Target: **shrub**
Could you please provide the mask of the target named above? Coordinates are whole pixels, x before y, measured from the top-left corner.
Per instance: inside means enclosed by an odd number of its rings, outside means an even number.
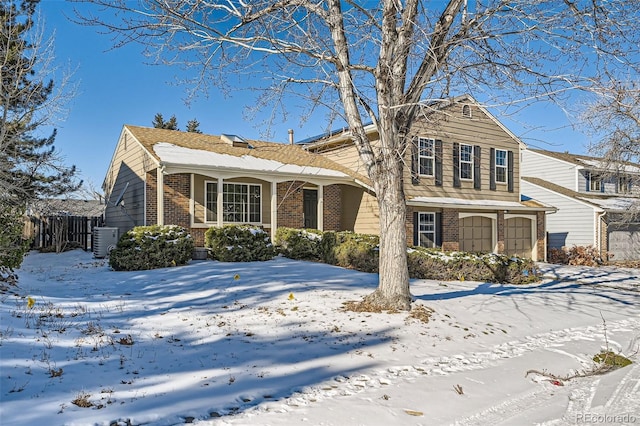
[[[322,260],[326,263],[358,270],[365,272],[378,272],[379,252],[379,237],[375,235],[354,233],[349,231],[344,231],[338,232],[328,231],[323,234],[321,245],[321,250]]]
[[[186,264],[192,257],[194,246],[193,240],[187,231],[182,227],[171,225],[166,226],[154,225],[152,226],[138,226],[122,235],[116,247],[109,253],[109,265],[115,270],[144,270],[174,266]]]
[[[533,282],[538,280],[537,270],[533,261],[499,254],[477,254],[461,252],[443,252],[439,250],[419,247],[414,247],[408,250],[408,264],[410,277],[422,279],[453,280],[466,280],[520,284]]]
[[[322,249],[321,245],[322,239],[322,231],[311,229],[299,229],[282,227],[277,229],[275,236],[275,242],[279,252],[288,258],[294,259],[313,260],[320,260],[322,256]]]
[[[214,259],[225,262],[258,261],[264,261],[272,259],[275,254],[274,248],[270,241],[269,235],[262,229],[258,227],[250,225],[227,225],[220,228],[214,227],[208,229],[205,234],[205,246],[211,249],[211,252]]]
[[[602,258],[597,248],[593,246],[574,246],[570,247],[564,247],[560,249],[553,248],[549,250],[549,263],[566,264],[577,266],[598,266],[604,263]]]

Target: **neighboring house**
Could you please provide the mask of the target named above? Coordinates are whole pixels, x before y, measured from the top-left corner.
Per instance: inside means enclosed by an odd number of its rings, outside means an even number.
[[[523,191],[535,198],[558,208],[557,212],[547,218],[548,241],[549,247],[558,248],[565,246],[595,246],[603,255],[607,254],[611,260],[621,260],[640,259],[640,216],[633,214],[633,210],[640,207],[640,165],[630,163],[619,164],[615,167],[609,166],[601,159],[588,156],[542,150],[528,149],[523,151],[522,178]]]
[[[248,140],[232,135],[218,136],[126,125],[122,130],[103,184],[107,202],[105,217],[106,226],[118,227],[121,234],[135,226],[158,224],[175,224],[189,229],[197,246],[204,246],[204,232],[211,226],[249,223],[263,227],[270,232],[281,226],[327,230],[351,230],[350,195],[354,189],[367,185],[367,179],[323,156],[309,152],[297,145]]]
[[[470,96],[463,96],[437,107],[425,106],[408,131],[411,149],[403,154],[406,162],[404,186],[408,207],[406,224],[409,241],[417,245],[462,251],[503,253],[522,256],[543,261],[546,255],[545,232],[545,216],[556,209],[535,201],[522,194],[520,182],[520,151],[524,148],[524,144]],[[309,139],[301,142],[309,151],[318,153],[358,173],[365,172],[349,133],[344,131]],[[350,186],[345,188],[353,210],[344,214],[345,225],[357,232],[379,233],[379,215],[374,193],[365,187]],[[378,136],[376,128],[370,124],[366,129],[375,149]]]

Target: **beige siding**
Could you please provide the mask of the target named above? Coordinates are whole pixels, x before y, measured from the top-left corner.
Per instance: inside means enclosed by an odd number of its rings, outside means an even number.
[[[412,184],[411,175],[411,149],[407,150],[405,157],[407,166],[405,170],[406,193],[408,198],[424,196],[437,197],[448,197],[470,199],[487,199],[505,201],[519,201],[519,191],[520,147],[517,141],[497,124],[494,120],[484,114],[478,107],[471,105],[472,118],[462,118],[462,105],[454,105],[443,112],[434,114],[417,119],[412,126],[408,138],[421,137],[440,139],[443,143],[443,185],[439,187],[435,186],[435,178],[421,176],[419,184]],[[474,189],[473,181],[461,181],[461,187],[456,189],[453,185],[453,146],[454,142],[481,147],[481,190]],[[510,193],[506,184],[497,183],[495,191],[489,189],[490,179],[490,148],[512,151],[514,160],[514,191]]]
[[[330,159],[339,164],[365,176],[367,176],[367,174],[363,164],[360,160],[355,144],[348,144],[338,148],[333,149],[329,151],[322,152],[322,155]]]
[[[111,166],[107,174],[106,185],[107,206],[105,212],[106,226],[118,227],[121,235],[128,230],[136,226],[144,225],[145,175],[146,171],[154,167],[153,162],[138,143],[125,131],[122,136],[116,148]],[[124,194],[122,203],[118,206],[114,205],[127,184],[129,184]]]
[[[359,188],[348,186],[344,186],[342,190],[342,213],[341,222],[343,230],[348,230],[360,233],[379,234],[379,216],[377,202],[374,196]]]

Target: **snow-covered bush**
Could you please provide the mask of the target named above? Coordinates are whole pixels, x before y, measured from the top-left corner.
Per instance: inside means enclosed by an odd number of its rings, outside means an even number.
[[[284,256],[292,259],[315,260],[320,260],[322,256],[322,249],[321,245],[322,239],[322,231],[311,229],[300,229],[284,227],[277,228],[275,236],[275,243],[279,252]]]
[[[217,260],[225,262],[260,261],[264,261],[272,259],[275,254],[275,249],[271,243],[269,234],[262,229],[258,227],[250,225],[227,225],[220,228],[214,227],[208,229],[205,234],[205,246],[211,249],[212,257]]]
[[[464,280],[520,284],[534,282],[538,279],[537,270],[533,261],[516,257],[490,253],[486,254],[480,254],[461,252],[444,252],[438,249],[431,249],[420,247],[414,247],[408,250],[408,258],[409,274],[411,278],[446,280]]]
[[[158,225],[151,226],[138,226],[122,235],[116,247],[109,253],[109,265],[115,270],[144,270],[174,266],[186,264],[192,257],[194,246],[194,242],[189,233],[184,228],[173,225],[162,226]]]

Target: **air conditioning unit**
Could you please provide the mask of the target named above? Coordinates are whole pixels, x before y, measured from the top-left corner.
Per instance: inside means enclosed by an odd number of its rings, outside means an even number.
[[[103,258],[107,257],[110,251],[116,247],[118,240],[118,227],[97,227],[93,229],[92,242],[92,246],[95,259],[96,258]]]

